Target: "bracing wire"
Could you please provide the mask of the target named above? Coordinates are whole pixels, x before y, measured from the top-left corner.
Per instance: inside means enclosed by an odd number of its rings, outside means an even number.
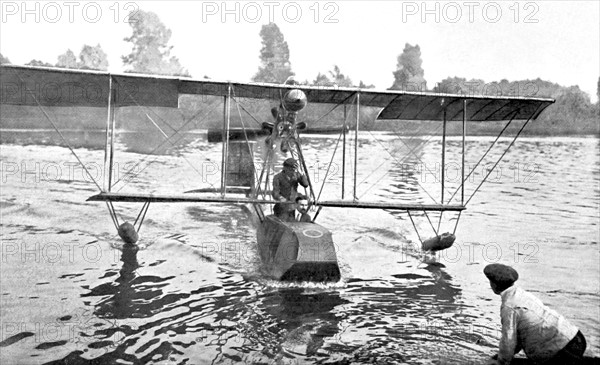
[[[74,151],[71,145],[57,127],[54,122],[47,113],[38,100],[34,93],[30,93],[39,108],[42,112],[66,145],[71,152],[78,161],[88,175],[101,192],[103,190],[93,177],[87,168],[80,159],[78,155]],[[15,73],[22,83],[25,83],[21,76],[16,72]]]

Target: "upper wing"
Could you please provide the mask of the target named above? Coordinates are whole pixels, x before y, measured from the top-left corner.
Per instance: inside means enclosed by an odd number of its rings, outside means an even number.
[[[112,74],[104,72],[2,65],[0,75],[2,104],[57,106],[89,106],[106,107],[111,93],[115,107],[132,105],[170,107],[177,108],[179,95],[188,94],[236,97],[277,100],[289,89],[302,89],[306,95],[309,103],[353,104],[357,102],[354,96],[360,94],[359,105],[383,108],[377,119],[422,120],[441,120],[445,112],[448,121],[463,120],[463,110],[467,110],[466,119],[470,121],[494,121],[514,119],[534,119],[549,105],[553,103],[554,99],[540,98],[474,96],[389,90],[385,91],[364,90],[355,88],[346,88],[235,82],[191,79],[172,77],[129,74]]]

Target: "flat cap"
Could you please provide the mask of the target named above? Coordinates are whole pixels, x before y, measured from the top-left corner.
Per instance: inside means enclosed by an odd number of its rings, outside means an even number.
[[[509,266],[501,264],[495,263],[486,266],[483,271],[487,278],[491,281],[498,284],[505,286],[509,286],[518,280],[519,276],[516,270]]]
[[[283,163],[283,166],[294,167],[292,168],[297,168],[298,165],[295,159],[291,158],[287,158]]]

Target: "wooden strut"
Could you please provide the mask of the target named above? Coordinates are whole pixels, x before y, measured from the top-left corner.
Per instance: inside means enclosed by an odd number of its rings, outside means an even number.
[[[360,111],[360,93],[356,93],[356,115],[355,138],[355,145],[354,168],[354,177],[353,196],[353,200],[356,201],[357,199],[357,175],[358,153],[358,135],[359,131]]]
[[[295,145],[297,149],[298,156],[303,168],[306,177],[308,182],[309,188],[310,196],[313,201],[315,201],[314,189],[313,188],[312,183],[310,179],[310,175],[306,165],[302,151],[300,145],[296,139],[294,139]]]
[[[344,199],[345,197],[345,177],[346,155],[346,134],[347,112],[347,108],[345,103],[344,105],[344,114],[343,135],[342,156],[342,189],[341,198]]]
[[[105,146],[104,166],[103,187],[103,191],[110,191],[110,180],[107,173],[109,170],[109,160],[110,150],[109,146],[111,130],[111,122],[113,118],[112,110],[112,75],[109,79],[108,103],[107,118],[106,125]]]
[[[431,227],[434,232],[434,233],[436,236],[440,235],[438,234],[439,230],[439,225],[437,229],[433,226],[432,222],[426,210],[423,210],[424,213]],[[440,216],[442,213],[443,212],[440,212]]]
[[[134,229],[139,219],[139,224],[136,230],[139,234],[140,231],[147,212],[149,208],[150,202],[149,200],[145,202],[136,219],[133,225],[134,225]],[[140,218],[141,215],[141,220]]]
[[[441,198],[440,203],[444,205],[444,199],[445,177],[445,153],[446,141],[447,119],[447,105],[445,105],[443,112],[443,121],[442,144],[441,168]],[[441,210],[438,222],[437,230],[434,229],[436,236],[440,228],[443,214]],[[444,99],[442,99],[442,103],[444,104]]]
[[[413,219],[411,214],[409,210],[407,210],[409,217],[414,228],[418,238],[421,244],[423,244],[423,241],[419,234],[418,230]]]
[[[110,147],[109,164],[108,169],[109,167],[108,178],[108,191],[110,192],[112,188],[112,174],[114,155],[115,126],[116,122],[115,117],[115,108],[112,104],[115,99],[115,94],[112,94],[112,86],[111,88],[109,94],[110,94],[109,101],[109,116],[111,124],[110,137]],[[110,77],[111,82],[109,83],[112,85],[112,77]]]
[[[144,203],[133,224],[134,227],[139,234],[141,228],[150,204],[150,200],[148,198]],[[119,231],[120,224],[116,210],[110,200],[105,200],[106,204],[112,221],[117,231]]]
[[[467,111],[467,103],[466,98],[463,102],[463,110],[462,133],[462,157],[461,180],[461,204],[464,204],[464,193],[465,171],[465,153],[466,133]]]
[[[222,153],[221,190],[221,195],[225,197],[226,189],[226,184],[227,172],[228,164],[227,166],[229,137],[230,121],[230,111],[231,89],[231,83],[228,86],[228,94],[224,98],[224,109],[223,132],[223,137],[225,138],[225,142],[223,145]]]
[[[119,225],[117,217],[112,204],[110,201],[106,201],[105,203],[106,203],[111,219],[112,220],[116,230],[118,231]]]

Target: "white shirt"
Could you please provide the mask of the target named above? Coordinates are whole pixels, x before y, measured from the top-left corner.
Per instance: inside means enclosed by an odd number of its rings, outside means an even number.
[[[578,329],[561,315],[546,306],[536,297],[522,289],[514,286],[504,290],[501,294],[502,301],[501,310],[502,336],[500,341],[498,359],[498,364],[509,364],[515,354],[523,349],[528,358],[537,362],[542,362],[550,359],[562,349],[576,336]]]

